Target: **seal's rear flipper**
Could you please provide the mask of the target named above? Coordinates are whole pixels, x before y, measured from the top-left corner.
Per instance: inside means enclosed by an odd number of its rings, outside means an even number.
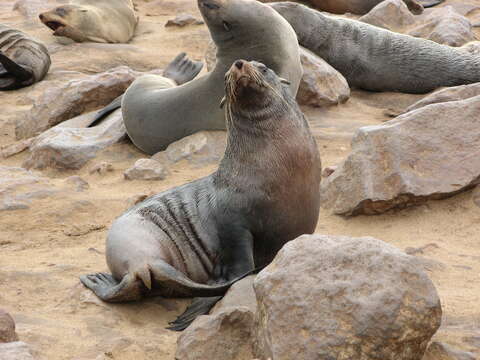
[[[1,77],[0,75],[0,91],[7,90],[12,90],[17,89],[21,87],[17,81],[16,80],[16,79],[10,76],[6,77]]]
[[[124,95],[120,95],[108,105],[102,109],[97,112],[92,122],[88,127],[92,127],[97,125],[107,116],[115,110],[121,107],[121,103],[123,96]]]
[[[175,58],[167,67],[164,71],[163,76],[174,80],[179,86],[195,78],[203,67],[203,63],[200,61],[198,62],[190,60],[186,55],[187,54],[183,52],[178,55]]]
[[[168,323],[171,325],[166,329],[176,331],[181,331],[188,327],[198,316],[207,314],[210,310],[223,296],[218,296],[216,297],[210,297],[194,298],[191,304],[187,308],[175,321]]]
[[[81,282],[88,288],[94,292],[101,300],[108,302],[122,302],[133,301],[141,299],[145,290],[145,288],[141,280],[130,274],[127,274],[120,283],[114,279],[112,275],[104,273],[96,273],[98,274],[85,275],[80,277]]]
[[[5,70],[18,80],[18,82],[23,82],[32,78],[34,74],[30,71],[19,65],[6,56],[3,52],[0,51],[0,62]]]
[[[435,6],[444,2],[446,0],[421,0],[419,1],[425,9],[426,8],[427,8]]]

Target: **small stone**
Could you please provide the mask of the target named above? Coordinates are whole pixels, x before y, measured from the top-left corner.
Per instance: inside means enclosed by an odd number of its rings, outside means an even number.
[[[138,194],[133,196],[128,199],[127,200],[127,209],[129,209],[134,206],[141,202],[142,202],[149,197],[155,194],[153,192],[149,194]]]
[[[124,174],[125,179],[130,180],[163,180],[168,174],[168,170],[161,164],[157,161],[150,159],[138,159],[132,167],[126,170]]]
[[[190,24],[199,25],[203,24],[205,23],[201,20],[196,19],[195,17],[189,14],[183,13],[178,15],[173,19],[168,20],[165,26],[165,27],[169,27],[174,26],[183,27],[187,25],[192,25]]]
[[[7,158],[22,152],[27,149],[28,149],[32,142],[33,142],[34,138],[18,141],[12,144],[7,145],[2,147],[0,151],[0,156],[4,158]]]
[[[34,360],[33,356],[31,355],[29,347],[26,343],[19,341],[12,342],[1,344],[0,342],[0,360]]]
[[[76,191],[79,192],[89,189],[90,185],[89,187],[89,183],[79,176],[71,176],[65,180],[67,183],[74,186]]]
[[[97,174],[104,175],[109,172],[112,172],[114,169],[113,165],[109,163],[105,162],[100,162],[100,163],[93,165],[89,171],[90,174]]]
[[[1,309],[0,310],[0,343],[7,343],[11,342],[18,341],[18,337],[15,331],[15,323],[13,319],[8,313]]]
[[[427,350],[423,359],[421,360],[476,360],[477,358],[473,353],[467,352],[455,349],[448,345],[437,341],[431,343]]]
[[[335,166],[337,165],[333,166],[325,167],[322,173],[322,177],[325,178],[329,177],[331,175],[335,172],[338,167],[339,166]]]

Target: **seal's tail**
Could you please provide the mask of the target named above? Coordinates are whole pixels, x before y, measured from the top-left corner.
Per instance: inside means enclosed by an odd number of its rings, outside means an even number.
[[[115,110],[121,107],[121,103],[122,101],[123,95],[120,95],[108,105],[102,109],[97,112],[92,122],[89,126],[90,127],[96,126],[97,125],[107,116]]]

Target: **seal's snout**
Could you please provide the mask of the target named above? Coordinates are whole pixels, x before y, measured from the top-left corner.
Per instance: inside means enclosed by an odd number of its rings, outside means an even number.
[[[39,14],[39,18],[43,23],[44,19],[44,15],[43,14]]]
[[[243,66],[243,60],[237,60],[234,64],[236,68],[239,68],[237,69],[241,70]]]

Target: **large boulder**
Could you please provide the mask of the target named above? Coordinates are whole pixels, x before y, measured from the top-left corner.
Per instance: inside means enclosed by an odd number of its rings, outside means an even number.
[[[415,24],[415,17],[402,0],[385,0],[376,5],[370,12],[360,18],[359,21],[394,31],[399,31],[410,25]]]
[[[338,236],[304,235],[286,244],[277,255],[273,262],[257,275],[254,285],[258,306],[255,322],[254,355],[262,359],[288,360],[300,358],[304,360],[400,360],[421,360],[430,339],[440,326],[442,313],[439,297],[434,286],[415,258],[407,255],[393,246],[373,238],[354,238]]]
[[[23,166],[27,168],[42,169],[48,167],[52,167],[60,169],[79,169],[85,165],[88,161],[96,157],[97,153],[109,146],[126,138],[126,130],[123,121],[121,110],[117,110],[104,119],[98,126],[88,127],[88,125],[91,120],[91,116],[82,116],[74,118],[60,124],[36,137],[30,146],[30,155],[24,163]]]
[[[28,345],[26,343],[19,341],[12,342],[1,344],[0,342],[0,360],[34,360],[34,359],[30,352]]]
[[[337,170],[322,182],[322,206],[331,209],[334,213],[348,215],[381,213],[393,208],[400,208],[423,202],[429,199],[441,199],[471,188],[480,183],[480,125],[478,116],[480,112],[480,95],[465,100],[453,101],[428,105],[402,115],[381,125],[361,127],[353,137],[351,154],[339,165]]]
[[[15,331],[15,323],[13,319],[8,313],[3,310],[0,309],[0,343],[4,343],[13,342],[18,340],[18,337]]]
[[[104,106],[108,104],[117,97],[123,94],[130,84],[138,77],[145,73],[135,71],[125,66],[120,66],[105,72],[69,81],[59,86],[47,88],[45,92],[35,100],[34,104],[31,110],[24,119],[17,124],[15,131],[17,139],[32,137],[64,121],[94,110]]]
[[[446,6],[433,11],[427,16],[425,18],[422,24],[410,31],[408,35],[425,38],[441,44],[458,47],[476,39],[471,22],[465,17],[460,14],[451,6]]]
[[[335,105],[346,102],[350,96],[350,89],[345,77],[326,62],[315,54],[300,46],[300,58],[304,72],[299,87],[296,98],[297,102],[301,105],[307,105],[317,107]],[[212,70],[216,63],[216,45],[211,41],[205,54],[205,60],[208,72]]]
[[[256,309],[256,302],[252,284],[255,276],[250,276],[234,284],[227,293],[212,310],[209,315],[199,317],[178,337],[175,360],[203,360],[207,359],[224,360],[252,360],[252,342],[251,335]]]

